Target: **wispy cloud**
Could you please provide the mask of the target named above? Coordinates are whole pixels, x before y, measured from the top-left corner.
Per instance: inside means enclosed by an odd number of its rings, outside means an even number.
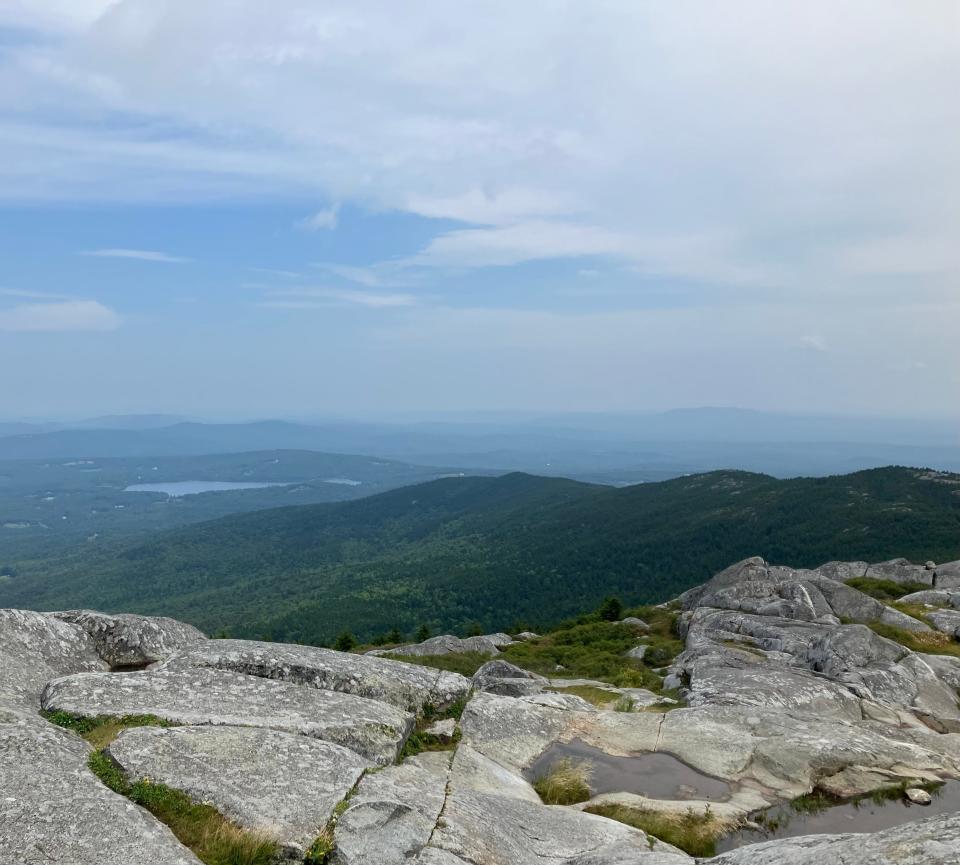
[[[333,288],[320,287],[316,288],[279,289],[266,293],[270,299],[259,302],[258,306],[270,308],[303,309],[326,307],[337,305],[350,305],[376,309],[385,308],[408,307],[417,305],[417,299],[414,295],[401,293],[377,293],[346,290]]]
[[[186,263],[193,259],[171,255],[160,251],[117,248],[107,248],[95,250],[83,251],[81,255],[104,258],[132,259],[151,262],[168,263]]]
[[[404,272],[406,268],[406,262],[383,262],[366,266],[355,266],[318,262],[311,266],[326,271],[348,281],[371,288],[393,287],[407,285],[411,282],[411,275]]]
[[[318,211],[311,216],[299,221],[297,225],[301,228],[314,231],[321,230],[335,230],[338,224],[340,205],[335,204],[328,208]]]
[[[62,294],[19,289],[4,288],[0,288],[0,296],[49,300],[67,300],[72,299],[71,296]]]
[[[88,300],[72,300],[55,302],[22,304],[6,309],[0,309],[0,331],[30,332],[107,331],[117,329],[121,323],[121,318],[115,311],[96,301]]]

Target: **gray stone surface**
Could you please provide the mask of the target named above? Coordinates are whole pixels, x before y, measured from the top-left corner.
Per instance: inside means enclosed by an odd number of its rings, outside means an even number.
[[[619,621],[619,624],[624,625],[643,631],[649,630],[649,624],[640,618],[631,616],[632,617],[627,617]]]
[[[461,638],[451,635],[443,635],[434,637],[420,643],[398,647],[389,650],[390,655],[423,656],[440,656],[450,654],[475,653],[492,656],[499,654],[499,647],[513,642],[508,635],[496,635]],[[506,637],[506,641],[499,638]]]
[[[932,586],[935,571],[927,569],[924,564],[915,564],[904,558],[896,558],[890,560],[870,565],[865,573],[865,577],[888,580],[902,584],[917,583]]]
[[[73,673],[103,670],[106,666],[96,653],[93,640],[81,628],[36,612],[0,609],[0,706],[17,707],[35,709],[39,704],[40,693],[50,679]]]
[[[96,650],[101,659],[112,667],[145,665],[163,660],[176,652],[190,647],[206,640],[205,635],[193,626],[166,617],[149,617],[131,614],[109,615],[88,610],[73,610],[48,614],[53,617],[79,626],[93,638]]]
[[[440,753],[422,754],[365,777],[350,800],[349,806],[336,824],[334,835],[336,849],[332,865],[404,865],[419,853],[428,843],[434,831],[446,798],[447,767],[450,754]]]
[[[645,855],[674,853],[680,862],[689,861],[684,854],[640,831],[608,819],[565,808],[543,806],[515,798],[457,789],[449,794],[430,844],[471,862],[486,865],[564,865],[585,855],[594,856],[594,862],[604,862],[603,856],[624,855],[631,851],[638,863],[650,862]]]
[[[0,710],[0,865],[41,865],[48,862],[64,865],[130,865],[137,862],[152,865],[199,865],[199,861],[153,816],[107,788],[85,767],[90,751],[86,743],[66,731],[28,715],[18,720]]]
[[[927,614],[927,619],[937,630],[950,636],[955,637],[960,633],[960,610],[951,609],[932,611]]]
[[[503,660],[493,660],[486,663],[477,670],[472,679],[474,688],[492,693],[508,696],[521,696],[541,692],[548,681],[544,677],[533,674]]]
[[[779,839],[749,846],[705,860],[703,865],[813,865],[826,865],[831,862],[840,865],[958,865],[960,861],[960,814],[951,814],[920,820],[872,834],[814,835]]]
[[[389,703],[401,709],[417,712],[425,705],[446,706],[464,698],[470,690],[470,680],[457,674],[372,656],[345,653],[323,648],[241,640],[211,640],[168,660],[164,666],[173,669],[202,667],[226,670],[369,698]]]
[[[937,589],[951,589],[960,590],[960,560],[938,565],[935,571],[934,584]]]
[[[937,607],[951,607],[960,610],[960,590],[940,589],[930,589],[904,595],[900,598],[900,602],[911,604],[922,604]]]
[[[466,745],[461,744],[454,753],[449,783],[449,790],[468,790],[520,799],[540,805],[541,799],[530,783],[519,774],[508,769],[496,761]]]
[[[104,715],[153,714],[178,724],[265,727],[314,737],[344,746],[382,765],[392,762],[413,725],[413,716],[387,704],[349,694],[306,687],[220,670],[191,668],[180,670],[153,670],[122,674],[100,673],[82,674],[54,680],[46,687],[42,699],[43,708],[90,716]]]
[[[625,656],[631,659],[641,661],[643,660],[649,647],[647,644],[640,644],[625,653]]]
[[[226,816],[244,828],[263,833],[279,841],[289,854],[302,856],[326,824],[335,806],[344,798],[372,762],[343,747],[312,738],[268,729],[225,727],[132,728],[124,732],[108,747],[108,753],[134,780],[147,777],[187,793],[195,801],[208,801]]]

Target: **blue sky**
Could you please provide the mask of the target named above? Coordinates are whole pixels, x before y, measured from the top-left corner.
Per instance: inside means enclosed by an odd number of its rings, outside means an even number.
[[[711,404],[788,410],[919,415],[954,413],[960,392],[960,114],[954,94],[960,75],[960,12],[953,1],[771,4],[758,0],[651,2],[487,2],[455,10],[438,2],[300,2],[116,0],[9,0],[0,7],[0,400],[6,417],[166,411],[214,417],[442,409],[633,410]]]

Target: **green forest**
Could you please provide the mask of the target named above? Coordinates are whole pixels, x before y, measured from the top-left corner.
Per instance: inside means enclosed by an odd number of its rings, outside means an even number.
[[[783,480],[746,472],[720,471],[620,489],[516,473],[499,477],[446,478],[348,502],[279,508],[231,516],[174,530],[150,539],[47,560],[16,562],[15,575],[0,579],[0,605],[44,609],[76,607],[170,615],[196,624],[207,632],[325,644],[347,629],[364,641],[393,630],[409,636],[424,625],[433,633],[545,626],[596,605],[612,594],[631,605],[660,602],[704,580],[733,562],[753,554],[796,567],[811,567],[831,559],[877,561],[898,556],[945,561],[960,558],[960,477],[916,469],[890,467],[841,476]]]

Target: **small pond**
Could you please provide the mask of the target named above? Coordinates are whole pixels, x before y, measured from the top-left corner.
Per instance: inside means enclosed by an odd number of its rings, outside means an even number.
[[[751,815],[751,819],[765,826],[762,830],[745,829],[719,839],[716,844],[716,852],[720,853],[765,840],[813,834],[865,833],[878,831],[927,817],[960,811],[960,781],[950,781],[930,790],[933,800],[930,805],[914,805],[901,796],[883,801],[874,801],[870,797],[829,806],[817,811],[799,810],[789,803],[777,806]]]
[[[287,483],[202,481],[181,481],[179,482],[155,483],[134,484],[126,487],[125,492],[149,492],[164,493],[171,497],[178,497],[209,492],[228,491],[251,489],[259,489],[278,486],[287,486]]]
[[[593,795],[617,792],[627,792],[660,799],[695,799],[721,801],[729,797],[730,787],[725,781],[699,772],[668,753],[647,753],[630,757],[619,757],[610,755],[577,739],[567,743],[554,743],[542,754],[524,774],[528,780],[533,781],[547,773],[556,762],[563,759],[588,763],[592,770],[589,786]]]

